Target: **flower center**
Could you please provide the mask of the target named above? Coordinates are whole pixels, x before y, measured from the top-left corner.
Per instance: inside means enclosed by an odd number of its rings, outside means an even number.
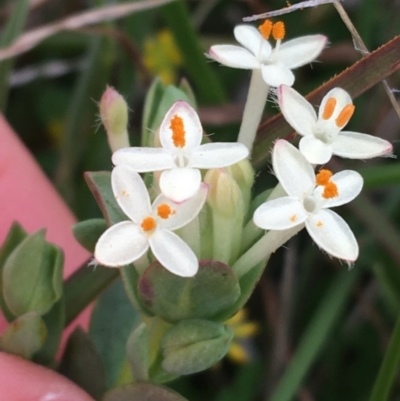
[[[183,119],[177,115],[174,115],[172,119],[171,120],[170,127],[172,131],[172,139],[175,146],[178,147],[182,148],[184,147],[186,143],[184,126]]]
[[[155,220],[154,218],[149,216],[142,220],[141,227],[142,228],[144,232],[148,233],[152,231],[156,228],[157,225]]]
[[[315,211],[317,204],[316,206],[316,202],[312,196],[309,196],[304,199],[303,204],[304,207],[307,212],[312,213]]]
[[[157,215],[163,219],[167,219],[172,215],[176,213],[176,211],[172,209],[171,208],[168,204],[162,204],[157,207]]]
[[[338,128],[341,128],[345,126],[348,122],[354,113],[355,107],[353,104],[348,104],[342,109],[335,121],[336,124]]]

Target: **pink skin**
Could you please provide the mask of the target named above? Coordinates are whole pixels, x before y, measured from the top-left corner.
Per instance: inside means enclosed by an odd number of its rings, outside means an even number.
[[[48,369],[25,360],[19,357],[0,352],[0,399],[10,401],[95,401],[91,397],[76,385],[64,377]]]
[[[44,226],[47,230],[46,239],[58,245],[64,250],[65,256],[64,277],[68,277],[80,266],[87,263],[91,255],[76,242],[71,231],[71,226],[76,222],[75,218],[41,170],[33,158],[1,115],[0,116],[0,196],[1,201],[0,218],[0,247],[13,221],[17,220],[30,234]],[[72,396],[74,390],[78,395],[78,389],[67,381],[54,373],[15,358],[0,353],[0,399],[5,399],[9,401],[26,400],[92,400],[87,395],[79,396]],[[27,394],[34,390],[42,395],[54,376],[56,385],[60,384],[70,396],[62,396],[54,398],[43,398]],[[78,324],[87,329],[91,308],[89,307],[68,327],[64,334],[63,345],[68,335]],[[4,330],[7,324],[0,311],[0,333]],[[23,374],[24,368],[29,375]]]

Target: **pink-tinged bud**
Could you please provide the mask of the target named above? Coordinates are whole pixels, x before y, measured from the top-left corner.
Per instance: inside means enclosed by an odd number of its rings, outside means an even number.
[[[126,102],[124,99],[114,88],[107,86],[106,91],[104,92],[100,101],[100,116],[103,124],[106,130],[110,147],[113,152],[121,148],[130,147],[127,129],[128,121],[128,107]]]

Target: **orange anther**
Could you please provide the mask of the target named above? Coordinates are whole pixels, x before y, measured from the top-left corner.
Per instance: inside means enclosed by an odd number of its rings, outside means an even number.
[[[176,212],[167,204],[162,204],[157,207],[157,215],[163,219],[168,219],[171,214],[175,214]]]
[[[270,36],[272,29],[273,23],[269,20],[265,20],[264,23],[259,26],[258,29],[265,40],[268,40]]]
[[[171,127],[172,133],[172,138],[173,142],[176,147],[184,147],[186,143],[184,126],[183,119],[177,115],[173,115],[175,116],[171,119],[170,129]]]
[[[156,227],[156,222],[154,218],[152,217],[147,217],[142,221],[141,226],[143,230],[143,231],[148,232],[154,230]]]
[[[316,225],[318,226],[316,227],[322,227],[323,225],[322,221],[318,221]]]
[[[329,119],[332,116],[335,109],[336,105],[337,102],[335,98],[331,97],[327,100],[327,101],[324,108],[322,118],[325,120]]]
[[[284,38],[285,34],[285,26],[283,22],[281,21],[277,21],[273,26],[272,31],[272,35],[275,40],[281,40]]]
[[[353,104],[348,104],[343,108],[338,116],[335,121],[338,128],[341,128],[345,126],[348,122],[354,113],[355,107]]]
[[[332,178],[332,172],[329,170],[325,169],[321,169],[317,175],[316,176],[316,185],[327,185],[330,181],[331,176]]]
[[[324,190],[322,196],[326,199],[328,199],[336,197],[339,195],[337,186],[334,182],[330,181],[324,186]]]

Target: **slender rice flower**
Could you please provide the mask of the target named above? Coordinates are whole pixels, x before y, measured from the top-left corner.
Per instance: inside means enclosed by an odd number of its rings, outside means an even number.
[[[322,35],[312,35],[300,37],[283,43],[281,43],[285,35],[285,27],[283,22],[279,21],[274,24],[267,19],[258,29],[249,25],[239,25],[234,28],[234,35],[236,39],[243,47],[232,45],[215,45],[210,48],[208,56],[218,62],[229,67],[254,70],[261,69],[262,75],[265,82],[267,85],[274,87],[284,84],[291,86],[294,82],[294,76],[291,70],[309,63],[315,59],[323,49],[327,42],[327,38]],[[268,40],[271,35],[276,41],[276,45],[273,49]]]
[[[95,248],[95,258],[100,264],[111,267],[120,267],[132,263],[141,257],[150,248],[154,255],[163,266],[174,274],[185,277],[194,276],[198,269],[198,261],[194,253],[186,243],[172,231],[184,226],[197,216],[205,202],[208,188],[204,183],[195,195],[189,200],[178,205],[161,195],[156,198],[152,205],[145,185],[141,177],[132,167],[124,165],[115,167],[112,172],[112,186],[113,192],[120,207],[130,220],[118,223],[109,228],[99,239]]]
[[[201,182],[201,174],[199,169],[221,168],[234,164],[246,158],[250,152],[243,144],[235,143],[209,143],[201,145],[203,130],[197,113],[189,104],[183,101],[178,101],[170,108],[161,124],[159,132],[162,148],[137,148],[133,147],[121,149],[113,154],[112,160],[115,165],[127,164],[134,170],[138,172],[145,172],[162,171],[159,184],[162,193],[168,198],[178,203],[187,200],[198,192]]]
[[[360,192],[363,184],[363,180],[360,174],[354,171],[346,170],[333,175],[329,170],[321,170],[316,176],[313,168],[299,150],[285,140],[278,140],[275,144],[272,155],[273,169],[280,183],[288,195],[262,204],[254,213],[253,220],[256,226],[268,230],[286,230],[304,224],[308,232],[317,245],[331,255],[351,263],[357,259],[359,250],[357,242],[350,228],[343,219],[329,208],[339,206],[347,203],[354,199]]]
[[[310,103],[291,87],[283,85],[278,89],[278,98],[281,111],[288,123],[302,136],[299,146],[300,151],[311,164],[323,164],[329,161],[333,154],[341,157],[355,159],[367,159],[379,156],[392,157],[392,145],[386,140],[373,136],[356,132],[342,131],[354,113],[355,107],[349,94],[341,88],[334,88],[325,95],[320,106],[318,116]]]

